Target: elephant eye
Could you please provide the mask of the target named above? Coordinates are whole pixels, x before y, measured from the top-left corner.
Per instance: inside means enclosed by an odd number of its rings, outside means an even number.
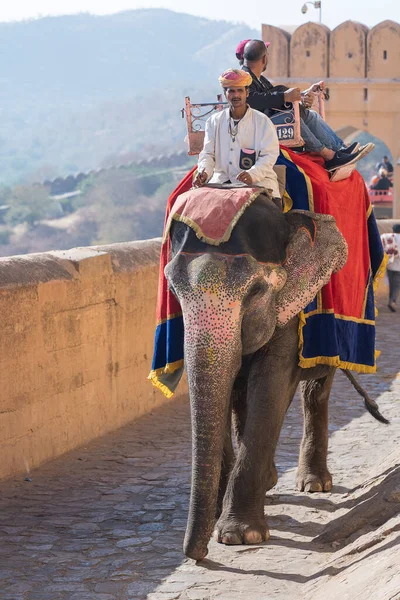
[[[256,282],[250,290],[246,298],[246,301],[253,299],[256,296],[265,292],[265,288],[266,286],[265,282]]]

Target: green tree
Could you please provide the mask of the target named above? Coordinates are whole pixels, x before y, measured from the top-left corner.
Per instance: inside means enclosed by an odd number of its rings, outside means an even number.
[[[31,229],[37,222],[46,218],[48,212],[53,204],[53,200],[49,196],[48,188],[42,185],[23,186],[19,185],[12,189],[6,201],[10,206],[4,221],[13,226],[23,223],[27,223]]]

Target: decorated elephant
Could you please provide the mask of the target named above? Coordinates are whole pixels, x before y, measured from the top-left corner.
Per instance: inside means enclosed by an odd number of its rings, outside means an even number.
[[[199,560],[206,556],[208,542],[212,532],[218,541],[226,544],[259,543],[268,539],[269,534],[264,514],[264,495],[277,481],[274,454],[285,414],[300,381],[304,406],[304,435],[301,444],[297,478],[297,489],[308,491],[326,491],[332,488],[332,479],[327,467],[328,419],[328,401],[335,369],[324,365],[302,370],[298,365],[298,314],[330,279],[332,273],[342,268],[347,258],[347,245],[332,216],[300,211],[283,212],[265,195],[260,195],[242,213],[226,240],[218,245],[204,240],[188,218],[171,222],[171,259],[165,269],[165,275],[182,308],[185,334],[184,353],[189,389],[193,434],[192,483],[188,521],[183,550],[188,557]],[[238,451],[234,453],[231,436],[232,421],[238,442]]]

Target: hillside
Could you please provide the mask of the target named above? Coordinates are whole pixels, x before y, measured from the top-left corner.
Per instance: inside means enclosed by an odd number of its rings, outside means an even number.
[[[149,9],[124,12],[109,16],[80,15],[44,18],[25,22],[0,23],[0,158],[1,164],[0,185],[45,178],[98,167],[108,156],[135,152],[137,159],[154,151],[182,149],[185,132],[180,112],[185,94],[190,93],[193,97],[214,99],[218,90],[217,77],[223,69],[236,63],[234,50],[239,39],[259,36],[259,32],[241,24],[210,20],[161,9]]]

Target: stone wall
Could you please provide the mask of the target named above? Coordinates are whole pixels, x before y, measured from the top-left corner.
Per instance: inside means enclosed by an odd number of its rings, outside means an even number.
[[[0,479],[22,473],[121,426],[166,401],[162,394],[153,388],[147,378],[152,358],[160,240],[149,240],[137,242],[5,258],[0,259],[0,312],[2,319],[0,342]],[[393,221],[377,222],[381,233],[392,230]],[[383,280],[377,295],[382,298],[387,295],[387,285]],[[184,381],[178,389],[178,395],[187,394],[187,388]]]
[[[363,24],[352,21],[347,21],[341,24],[332,31],[322,24],[310,22],[300,26],[291,34],[279,28],[264,24],[262,28],[262,40],[271,42],[267,74],[269,78],[280,78],[284,77],[308,79],[340,78],[344,80],[348,78],[392,79],[397,80],[400,76],[400,24],[387,19],[370,29]]]
[[[370,29],[362,24],[352,21],[342,23],[332,31],[322,24],[309,22],[297,28],[291,33],[269,25],[262,25],[262,39],[271,43],[268,50],[269,60],[266,75],[273,83],[307,89],[311,83],[324,79],[329,92],[330,100],[325,102],[325,117],[330,126],[337,131],[351,127],[355,131],[365,131],[382,140],[388,148],[394,164],[394,193],[393,216],[400,219],[400,109],[400,24],[390,20],[385,20]]]
[[[146,379],[150,369],[154,332],[160,240],[150,240],[92,248],[85,248],[0,259],[0,313],[2,317],[0,344],[0,478],[9,477],[33,468],[128,422],[167,400]],[[186,389],[183,383],[178,392],[184,394]]]

